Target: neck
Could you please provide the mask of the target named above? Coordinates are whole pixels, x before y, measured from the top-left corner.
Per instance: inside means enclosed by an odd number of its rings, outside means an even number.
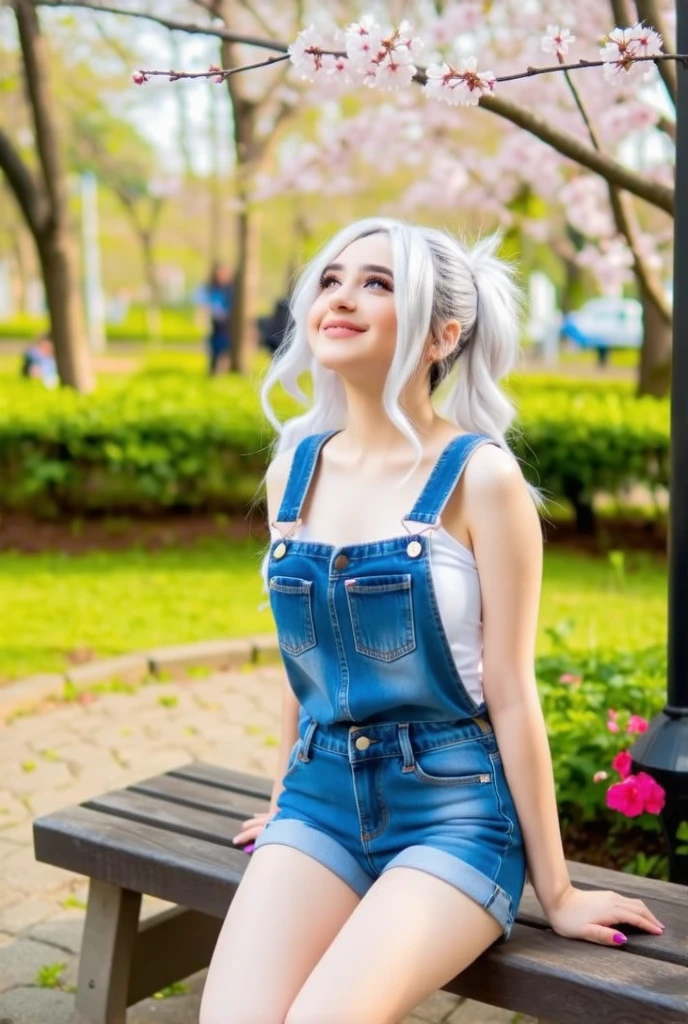
[[[382,403],[382,397],[379,392],[367,391],[343,381],[347,405],[347,421],[343,436],[351,453],[362,456],[399,454],[412,451],[411,444],[405,435],[389,418]],[[432,407],[426,384],[423,389],[408,387],[400,399],[400,407],[421,439],[430,435],[439,418]]]

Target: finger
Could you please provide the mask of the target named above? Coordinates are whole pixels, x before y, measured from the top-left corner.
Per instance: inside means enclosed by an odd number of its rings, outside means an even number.
[[[632,909],[648,920],[652,924],[660,929],[664,929],[664,925],[654,914],[650,909],[641,899],[628,899],[622,900],[622,905],[627,909]]]
[[[590,942],[611,946],[618,948],[626,944],[627,938],[623,933],[614,928],[609,928],[601,925],[591,924],[587,928],[583,937]]]
[[[650,931],[656,934],[662,934],[664,929],[659,923],[631,910],[626,909],[620,911],[615,917],[619,923],[623,922],[634,926],[646,931]]]
[[[232,842],[236,845],[240,845],[255,840],[262,830],[262,826],[249,829],[244,829],[233,838]]]

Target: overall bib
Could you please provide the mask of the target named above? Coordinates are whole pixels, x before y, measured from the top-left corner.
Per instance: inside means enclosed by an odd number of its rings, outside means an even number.
[[[427,530],[439,524],[439,517],[472,452],[492,439],[472,433],[453,439],[441,454],[415,506],[403,519],[418,525],[402,536],[376,542],[338,547],[288,536],[271,543],[268,567],[269,595],[288,681],[300,705],[299,735],[290,755],[278,808],[256,841],[256,848],[272,843],[298,848],[332,870],[362,897],[382,872],[401,866],[422,870],[453,884],[495,917],[508,938],[524,887],[526,865],[521,831],[484,701],[479,706],[464,688],[443,626],[433,586]],[[336,431],[307,437],[297,446],[277,522],[294,524],[299,519],[321,448]]]

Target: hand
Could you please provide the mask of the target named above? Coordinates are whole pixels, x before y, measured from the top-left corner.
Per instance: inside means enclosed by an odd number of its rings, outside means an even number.
[[[252,844],[262,831],[267,821],[274,815],[275,811],[271,810],[269,811],[256,814],[251,818],[243,822],[240,832],[233,838],[232,842],[236,845]],[[252,852],[252,848],[245,851]]]
[[[627,923],[654,934],[662,935],[664,927],[641,900],[628,898],[612,891],[590,890],[580,890],[571,886],[547,915],[554,931],[565,937],[580,939],[600,944],[619,946],[626,942],[626,936],[614,926],[618,923]]]

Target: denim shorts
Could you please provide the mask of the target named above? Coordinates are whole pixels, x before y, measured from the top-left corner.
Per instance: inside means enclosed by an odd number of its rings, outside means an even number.
[[[446,881],[469,896],[494,917],[503,929],[502,940],[509,937],[524,886],[526,867],[522,835],[493,732],[485,717],[449,722],[383,723],[363,726],[337,722],[324,726],[306,716],[301,719],[299,736],[290,754],[277,813],[269,820],[255,845],[280,844],[301,850],[334,872],[362,898],[380,874],[394,867],[416,868]]]

